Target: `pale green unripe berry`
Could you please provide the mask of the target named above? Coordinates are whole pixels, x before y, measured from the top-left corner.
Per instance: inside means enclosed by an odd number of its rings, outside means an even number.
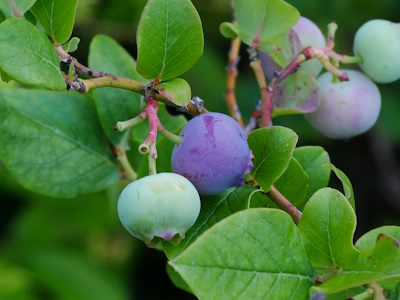
[[[359,64],[361,69],[372,79],[376,82],[381,83],[390,83],[400,78],[400,25],[386,20],[376,19],[367,22],[360,27],[355,35],[353,48],[354,54],[362,58],[362,62]]]
[[[197,191],[191,182],[184,177],[180,175],[172,173],[159,173],[159,174],[147,176],[130,183],[122,192],[118,201],[118,214],[122,224],[132,235],[142,240],[150,247],[154,247],[160,239],[171,241],[174,237],[174,242],[179,243],[184,238],[186,231],[192,227],[198,217],[200,210],[200,198]]]

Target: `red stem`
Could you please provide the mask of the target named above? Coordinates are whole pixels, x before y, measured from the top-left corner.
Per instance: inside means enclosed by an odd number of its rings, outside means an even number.
[[[157,135],[158,129],[163,127],[162,126],[157,114],[159,108],[159,104],[157,100],[153,97],[149,97],[146,101],[146,107],[144,110],[145,113],[147,113],[150,129],[149,133],[146,138],[144,142],[146,144],[150,146],[150,152],[153,157],[153,158],[157,158],[157,151],[155,146]]]

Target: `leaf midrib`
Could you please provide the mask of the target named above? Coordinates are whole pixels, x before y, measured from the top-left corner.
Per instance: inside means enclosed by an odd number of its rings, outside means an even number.
[[[200,264],[193,265],[189,263],[176,263],[172,262],[173,267],[174,266],[178,266],[187,267],[191,269],[195,268],[212,269],[213,269],[236,272],[247,273],[259,275],[280,276],[285,277],[289,277],[298,278],[302,280],[307,280],[313,282],[313,277],[311,276],[303,275],[299,273],[294,274],[290,273],[276,272],[261,271],[249,270],[238,269],[230,267],[223,267],[212,265],[214,266],[198,265]]]

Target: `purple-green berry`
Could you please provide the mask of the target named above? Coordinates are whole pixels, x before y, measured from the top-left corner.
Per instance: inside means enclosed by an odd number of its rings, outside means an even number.
[[[317,111],[304,116],[313,127],[325,135],[333,139],[348,139],[361,134],[369,130],[375,123],[379,115],[381,104],[381,98],[379,90],[374,82],[361,72],[354,70],[341,70],[348,74],[349,81],[337,82],[332,81],[333,75],[328,72],[322,74],[317,79],[320,89],[320,105]]]

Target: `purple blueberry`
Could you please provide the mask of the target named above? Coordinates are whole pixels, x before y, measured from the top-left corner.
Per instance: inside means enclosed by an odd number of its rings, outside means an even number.
[[[238,123],[232,118],[224,114],[218,113],[208,113],[197,116],[188,122],[180,134],[183,138],[181,143],[174,148],[171,161],[173,171],[185,177],[191,181],[201,195],[209,195],[216,194],[232,186],[240,186],[244,184],[244,175],[253,169],[253,165],[252,161],[253,155],[248,145],[245,133]]]

